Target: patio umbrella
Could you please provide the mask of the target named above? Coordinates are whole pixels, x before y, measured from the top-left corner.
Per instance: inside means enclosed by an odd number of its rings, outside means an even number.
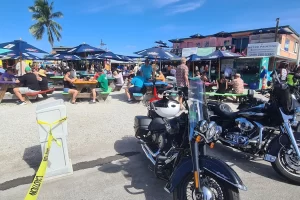
[[[11,51],[12,50],[4,49],[0,48],[0,54],[6,53]]]
[[[0,48],[6,49],[12,51],[8,53],[15,54],[10,58],[13,59],[19,59],[20,57],[21,61],[23,58],[32,60],[36,59],[33,57],[37,57],[39,59],[37,56],[33,56],[33,55],[29,53],[44,53],[48,54],[48,53],[27,43],[27,42],[20,40],[14,40],[14,41],[3,43],[0,44]],[[21,64],[21,69],[19,70],[23,71],[22,69],[26,66],[22,66],[22,61]],[[24,53],[28,53],[29,56],[25,55],[24,54]],[[33,58],[35,59],[30,59]]]
[[[87,55],[89,56],[83,59],[90,60],[99,60],[101,59],[97,57],[100,55]]]
[[[147,49],[136,52],[134,53],[151,59],[167,60],[176,58],[180,58],[176,55],[166,51],[162,48],[158,47],[154,47]]]
[[[203,59],[204,58],[206,57],[201,56],[196,55],[198,54],[193,54],[187,57],[188,62],[189,61],[193,61],[191,62],[198,61],[199,61]]]
[[[134,60],[130,58],[130,57],[122,55],[116,55],[122,58],[122,61],[132,61]]]
[[[16,54],[12,52],[7,52],[9,53],[1,54],[0,56],[0,60],[11,59],[12,59],[16,60],[21,58],[22,55],[23,60],[24,59],[29,60],[41,60],[41,58],[32,54],[28,53],[24,53],[23,52],[20,57],[20,54]]]
[[[46,57],[47,60],[80,60],[82,59],[78,56],[69,54],[57,54],[53,55]]]
[[[161,40],[157,41],[155,41],[155,43],[166,46],[167,44]]]
[[[122,60],[122,57],[113,53],[114,52],[106,52],[104,53],[99,55],[98,58],[103,59],[109,59],[118,60]]]
[[[105,52],[104,50],[99,48],[93,47],[87,44],[82,44],[80,45],[75,47],[65,52],[68,53],[72,54],[87,53],[100,53]]]
[[[204,59],[208,59],[209,60],[214,59],[218,59],[219,61],[219,78],[220,76],[220,67],[221,69],[220,62],[221,58],[233,58],[242,57],[242,55],[235,53],[229,52],[231,51],[226,51],[216,50],[216,51],[204,57]]]

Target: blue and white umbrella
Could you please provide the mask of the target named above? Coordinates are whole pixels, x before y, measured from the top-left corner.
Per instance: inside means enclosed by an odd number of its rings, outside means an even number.
[[[106,52],[102,49],[91,46],[87,44],[82,44],[80,45],[75,47],[65,52],[71,54],[87,53],[99,53]]]
[[[21,54],[16,54],[12,52],[8,52],[0,55],[0,60],[13,59],[20,59],[22,54],[22,59],[29,60],[41,60],[41,58],[32,54],[28,53],[23,53],[20,55]]]
[[[11,51],[11,50],[0,48],[0,54],[6,53]]]
[[[195,54],[193,54],[187,57],[188,62],[189,61],[193,61],[191,62],[198,61],[199,61],[203,59],[204,58],[206,57],[202,56],[199,56]]]
[[[3,49],[9,50],[16,55],[20,55],[19,56],[23,53],[44,53],[48,54],[48,53],[27,43],[27,42],[20,40],[15,40],[11,42],[2,43],[0,44],[0,48]]]
[[[225,51],[217,50],[208,55],[203,57],[202,59],[214,59],[225,58],[229,58],[242,57],[242,55],[235,53],[229,52],[231,51]]]
[[[98,58],[103,59],[107,59],[118,60],[122,60],[122,57],[118,55],[113,53],[114,52],[106,52],[104,53],[99,55]]]
[[[100,55],[88,55],[88,57],[84,58],[81,59],[92,60],[100,60],[102,59],[97,57]]]
[[[179,58],[178,56],[169,52],[168,52],[161,48],[157,47],[155,47],[147,49],[140,51],[134,53],[137,54],[141,56],[146,57],[150,59],[154,59],[165,60],[175,59]]]
[[[81,59],[80,57],[76,55],[66,54],[57,54],[53,55],[46,57],[46,59],[51,60],[81,60]]]

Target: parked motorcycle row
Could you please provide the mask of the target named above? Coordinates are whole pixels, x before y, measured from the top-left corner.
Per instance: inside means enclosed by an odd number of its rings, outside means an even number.
[[[192,199],[211,200],[215,199],[230,200],[239,200],[239,190],[247,190],[241,179],[231,167],[221,160],[207,155],[206,150],[207,146],[213,147],[216,142],[239,150],[255,157],[259,156],[272,164],[273,169],[292,184],[300,184],[300,133],[298,133],[300,121],[299,89],[295,87],[290,87],[284,83],[281,83],[275,70],[272,74],[272,83],[268,83],[271,88],[267,91],[270,95],[269,102],[255,99],[251,90],[247,98],[239,107],[239,111],[233,112],[227,104],[214,101],[206,101],[205,94],[205,87],[202,81],[197,78],[190,80],[188,97],[184,95],[180,88],[163,91],[163,98],[149,103],[147,116],[136,116],[134,122],[135,136],[139,141],[146,156],[151,162],[150,168],[156,177],[167,182],[164,189],[173,195],[173,200],[187,200]],[[180,112],[180,105],[177,101],[172,99],[174,92],[182,96],[187,112]]]

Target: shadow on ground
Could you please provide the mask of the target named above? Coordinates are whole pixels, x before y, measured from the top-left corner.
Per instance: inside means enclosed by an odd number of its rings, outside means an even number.
[[[166,182],[160,180],[156,178],[153,172],[148,169],[149,162],[143,153],[130,157],[127,159],[120,160],[116,162],[107,164],[99,167],[99,171],[107,173],[117,173],[121,172],[123,175],[130,183],[129,185],[124,185],[124,190],[132,195],[143,195],[146,200],[172,200],[171,195],[169,194],[163,189],[166,183]],[[124,138],[115,142],[114,147],[118,153],[122,153],[125,144],[131,146],[137,146],[137,141],[133,136],[128,138]]]
[[[39,166],[42,159],[42,153],[40,144],[35,146],[29,147],[24,150],[23,156],[23,160],[27,163],[29,167],[35,170],[35,172],[36,172]]]
[[[270,164],[262,159],[263,158],[258,158],[254,160],[252,159],[247,155],[237,151],[229,147],[227,147],[219,143],[217,144],[216,144],[214,149],[208,151],[209,155],[217,157],[223,160],[223,161],[233,163],[228,165],[232,166],[230,167],[236,166],[245,172],[249,173],[253,173],[269,179],[281,182],[287,182],[278,174],[277,174]],[[243,177],[240,178],[243,179]]]

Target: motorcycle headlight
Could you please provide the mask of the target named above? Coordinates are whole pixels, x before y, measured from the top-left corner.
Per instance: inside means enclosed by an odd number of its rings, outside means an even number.
[[[208,123],[206,120],[201,120],[203,121],[199,121],[198,126],[198,128],[200,133],[205,133],[208,129],[209,124]]]
[[[206,133],[206,139],[209,141],[211,141],[214,137],[215,136],[217,135],[217,132],[219,132],[219,129],[216,123],[212,121],[212,122],[209,123],[207,132]]]

